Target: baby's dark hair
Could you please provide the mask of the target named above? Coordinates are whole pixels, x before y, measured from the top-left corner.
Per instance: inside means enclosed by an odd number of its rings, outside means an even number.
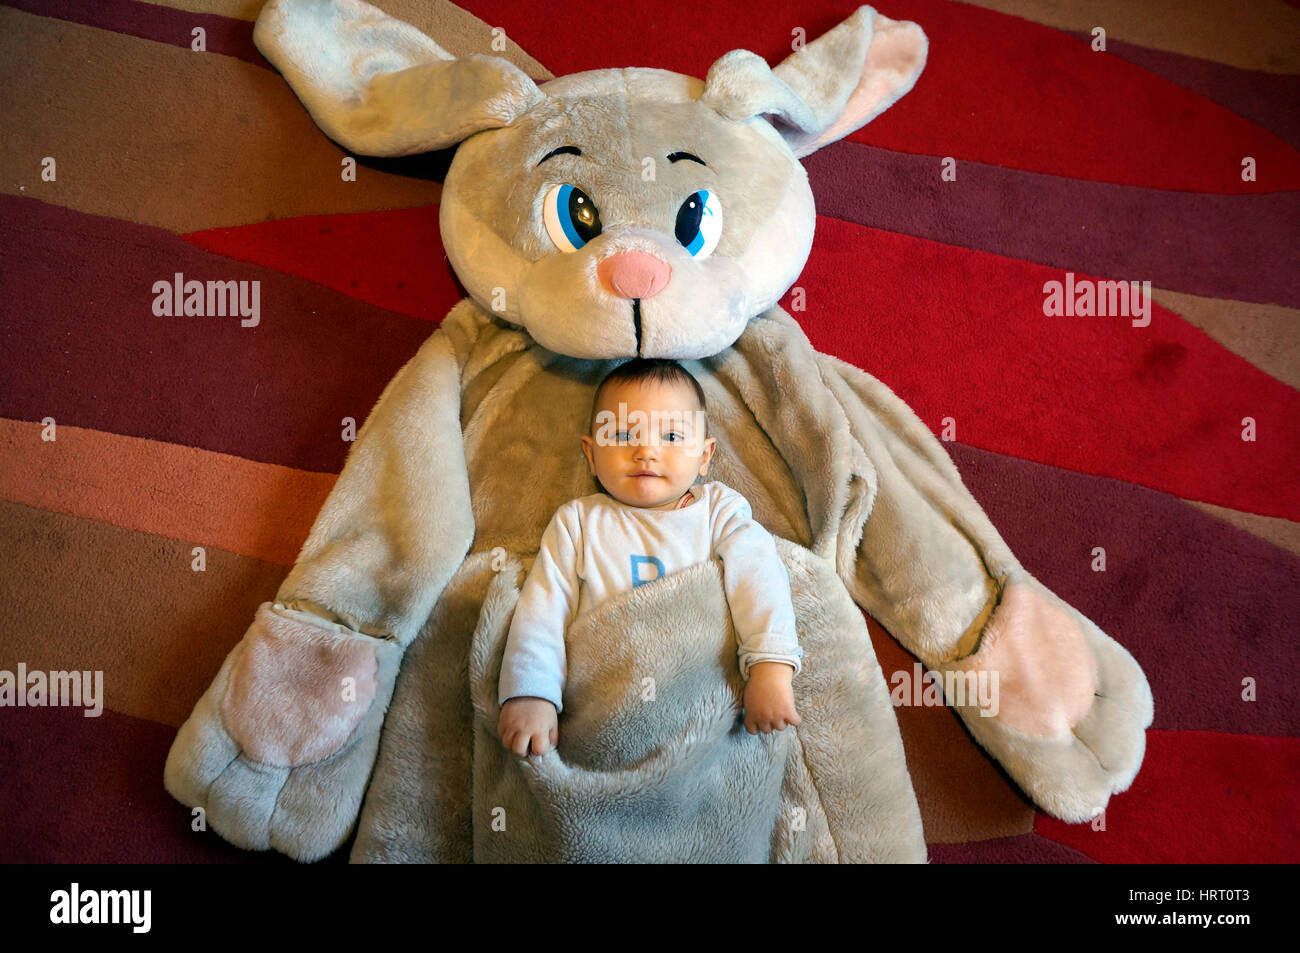
[[[704,392],[697,379],[676,360],[657,358],[633,358],[615,367],[604,377],[595,390],[589,422],[589,435],[595,435],[596,419],[602,393],[608,384],[650,381],[658,383],[689,383],[694,389],[700,410],[708,414]],[[708,436],[707,415],[704,426],[704,437]]]

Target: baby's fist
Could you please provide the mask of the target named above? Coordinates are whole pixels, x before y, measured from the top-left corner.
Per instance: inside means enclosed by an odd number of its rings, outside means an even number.
[[[555,705],[548,700],[530,696],[520,696],[507,700],[502,707],[498,724],[498,733],[504,745],[521,758],[531,753],[539,755],[546,753],[558,741],[558,717]]]
[[[751,734],[764,733],[783,729],[788,726],[797,726],[801,720],[796,710],[791,684],[794,672],[793,667],[780,662],[760,662],[751,667],[743,698],[746,730]]]

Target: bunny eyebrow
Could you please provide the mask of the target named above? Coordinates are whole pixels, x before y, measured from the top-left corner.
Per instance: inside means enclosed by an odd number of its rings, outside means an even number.
[[[564,154],[570,154],[581,157],[582,153],[578,147],[572,146],[561,146],[548,153],[537,162],[538,166],[553,157]],[[702,159],[692,153],[681,151],[671,153],[667,157],[670,163],[675,163],[682,160],[694,161],[706,167],[707,163]]]
[[[690,153],[682,151],[670,153],[667,157],[671,164],[683,159],[697,162],[707,168],[707,164],[700,158]]]
[[[581,150],[574,146],[563,146],[553,150],[544,156],[537,164],[539,166],[550,158],[563,154],[571,154],[577,156],[582,156]]]

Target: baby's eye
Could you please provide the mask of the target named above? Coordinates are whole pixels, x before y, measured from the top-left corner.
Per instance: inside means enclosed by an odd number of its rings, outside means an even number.
[[[679,432],[673,431],[664,435],[664,439],[668,442],[672,443],[681,442],[683,436]]]
[[[617,431],[615,434],[615,440],[621,444],[627,443],[630,439],[630,433],[627,431]]]

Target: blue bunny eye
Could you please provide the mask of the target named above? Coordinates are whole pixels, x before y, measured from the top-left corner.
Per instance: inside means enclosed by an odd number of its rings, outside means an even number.
[[[675,231],[677,240],[696,258],[704,258],[713,252],[721,236],[722,224],[721,202],[717,195],[707,190],[701,190],[688,197],[678,211]]]
[[[573,185],[561,184],[550,188],[543,201],[543,218],[548,235],[557,248],[564,253],[576,251],[601,233],[601,223],[596,205],[585,192]]]

